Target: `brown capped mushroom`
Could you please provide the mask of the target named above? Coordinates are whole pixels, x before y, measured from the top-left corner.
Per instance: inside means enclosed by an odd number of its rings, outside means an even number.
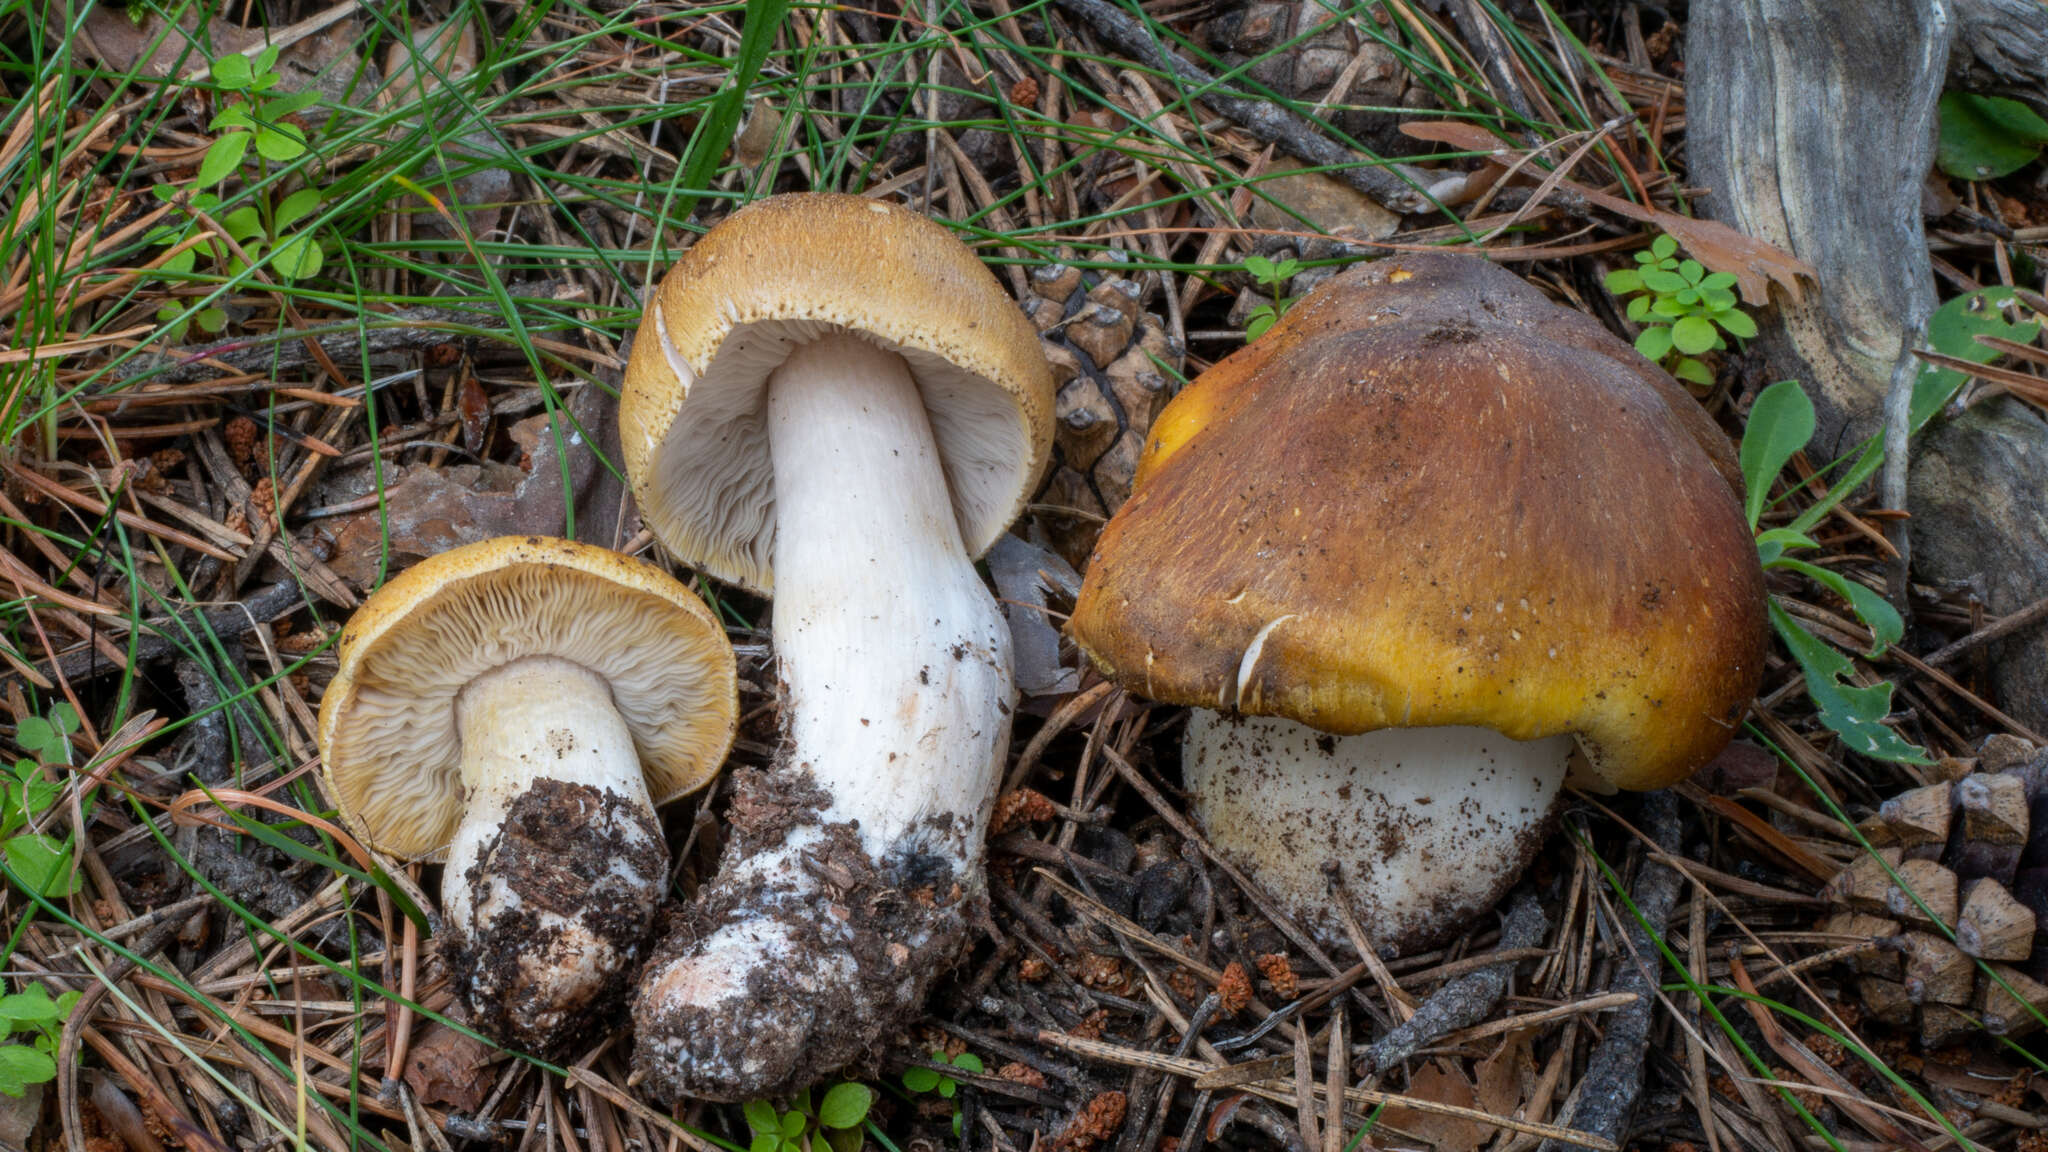
[[[1137,694],[1202,708],[1190,718],[1182,765],[1202,823],[1221,851],[1260,877],[1298,915],[1335,937],[1323,866],[1334,863],[1361,922],[1380,944],[1407,947],[1446,937],[1505,890],[1538,846],[1576,746],[1595,775],[1614,787],[1649,790],[1687,777],[1729,741],[1762,673],[1766,641],[1764,588],[1726,439],[1671,379],[1588,318],[1555,305],[1518,278],[1477,258],[1394,256],[1334,278],[1295,305],[1271,332],[1188,385],[1156,421],[1134,495],[1102,533],[1069,629],[1096,663]]]
[[[443,903],[454,981],[474,1025],[495,1039],[540,1053],[554,1049],[595,1018],[592,1009],[622,986],[637,960],[666,885],[668,856],[653,807],[704,785],[720,767],[734,732],[737,697],[733,654],[722,628],[695,594],[651,565],[592,546],[541,537],[505,537],[457,548],[413,566],[373,594],[343,630],[337,674],[322,697],[319,731],[326,784],[348,825],[378,849],[407,859],[445,855]]]
[[[1034,328],[985,267],[942,226],[900,206],[850,195],[775,196],[740,209],[697,242],[665,279],[635,341],[620,413],[627,469],[649,525],[673,552],[717,577],[771,594],[786,747],[768,778],[742,778],[735,843],[686,928],[649,966],[636,1001],[636,1073],[656,1096],[743,1100],[792,1092],[868,1051],[917,1011],[932,980],[950,967],[966,940],[967,913],[982,896],[982,843],[1007,745],[1013,694],[1007,625],[971,562],[1001,534],[1035,486],[1052,442],[1052,380]]]

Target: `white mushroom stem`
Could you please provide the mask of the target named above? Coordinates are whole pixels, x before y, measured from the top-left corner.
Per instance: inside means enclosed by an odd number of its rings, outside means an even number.
[[[472,970],[461,975],[471,991],[471,1012],[502,1021],[505,1036],[527,1047],[544,1048],[633,961],[663,892],[666,855],[633,740],[605,678],[576,663],[553,657],[525,657],[494,669],[468,684],[457,701],[461,778],[469,803],[448,851],[442,898],[447,924]]]
[[[961,543],[948,487],[919,391],[902,357],[854,337],[833,335],[799,346],[769,380],[768,412],[777,515],[773,636],[784,693],[786,748],[776,773],[799,781],[806,773],[826,798],[775,846],[728,864],[714,885],[739,901],[701,943],[665,965],[659,958],[642,984],[639,1061],[661,1093],[744,1100],[826,1074],[914,1012],[931,976],[952,963],[945,937],[958,938],[961,896],[979,892],[984,833],[1005,753],[1013,698],[1007,628]],[[870,867],[887,887],[937,913],[879,928],[863,920],[872,913],[819,879],[849,865],[831,836],[851,825]]]
[[[1189,718],[1183,748],[1184,773],[1201,824],[1217,850],[1270,890],[1305,927],[1331,943],[1346,940],[1347,930],[1332,911],[1327,865],[1334,865],[1357,921],[1377,947],[1406,951],[1449,936],[1504,895],[1540,846],[1575,748],[1571,736],[1520,742],[1481,728],[1448,727],[1387,730],[1337,737],[1282,718],[1236,718],[1198,709]]]

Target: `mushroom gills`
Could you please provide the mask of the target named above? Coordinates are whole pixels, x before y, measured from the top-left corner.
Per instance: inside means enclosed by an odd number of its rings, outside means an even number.
[[[1183,745],[1183,769],[1199,821],[1220,852],[1269,890],[1304,927],[1332,945],[1348,939],[1323,862],[1331,863],[1358,923],[1377,948],[1403,953],[1443,942],[1499,899],[1531,860],[1547,835],[1576,744],[1569,734],[1522,742],[1476,726],[1388,729],[1353,735],[1333,735],[1281,717],[1233,717],[1198,708],[1190,713]]]
[[[775,471],[774,642],[783,691],[784,752],[765,782],[742,780],[734,811],[776,811],[772,826],[738,825],[728,861],[704,894],[694,941],[653,961],[640,987],[636,1065],[658,1096],[744,1100],[783,1092],[866,1053],[920,1003],[932,979],[950,966],[964,939],[966,909],[979,897],[982,842],[1007,743],[1013,695],[1006,625],[966,553],[923,398],[902,356],[855,335],[833,334],[797,346],[770,378],[767,421]]]
[[[462,781],[470,803],[448,851],[442,902],[456,950],[450,966],[477,1024],[491,1034],[533,1051],[548,1051],[585,1022],[584,1013],[622,988],[639,958],[664,888],[668,857],[632,737],[604,678],[579,664],[555,657],[529,655],[472,680],[457,701]]]

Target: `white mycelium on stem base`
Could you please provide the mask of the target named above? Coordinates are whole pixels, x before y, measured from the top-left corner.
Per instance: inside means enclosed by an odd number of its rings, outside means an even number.
[[[1408,951],[1489,909],[1518,877],[1542,842],[1566,776],[1575,741],[1567,735],[1523,742],[1474,726],[1394,729],[1337,737],[1281,717],[1233,717],[1198,709],[1190,713],[1183,748],[1183,770],[1198,818],[1220,852],[1267,887],[1301,923],[1331,945],[1347,940],[1347,929],[1333,908],[1331,867],[1356,920],[1376,946]]]
[[[493,1038],[525,1050],[550,1053],[601,1021],[638,961],[664,886],[666,854],[653,806],[702,785],[719,766],[733,733],[737,691],[731,649],[703,602],[664,573],[631,558],[568,541],[519,536],[454,549],[414,566],[373,594],[343,632],[336,675],[321,700],[320,739],[327,785],[351,828],[382,850],[404,858],[446,851],[443,897],[449,970],[469,1022]]]
[[[1034,491],[1051,449],[1052,379],[1034,329],[986,268],[941,225],[894,204],[847,195],[776,196],[739,209],[699,240],[665,279],[634,342],[619,413],[626,468],[647,524],[679,558],[722,580],[771,596],[784,744],[771,768],[738,775],[721,869],[647,967],[636,1003],[635,1077],[654,1097],[744,1100],[791,1093],[879,1050],[916,1017],[928,988],[964,951],[969,913],[981,898],[981,842],[1006,746],[1012,693],[1005,623],[973,567]]]
[[[776,581],[773,633],[784,697],[786,744],[778,770],[815,805],[778,843],[727,866],[707,900],[720,918],[701,944],[651,969],[642,986],[640,1067],[690,1093],[748,1099],[851,1058],[891,1022],[914,1010],[935,971],[956,952],[963,901],[979,895],[983,836],[1006,749],[1012,698],[1006,625],[963,548],[925,408],[902,357],[854,337],[835,334],[798,347],[770,377],[768,422],[780,519],[774,550]],[[878,917],[862,903],[875,896],[925,907]]]

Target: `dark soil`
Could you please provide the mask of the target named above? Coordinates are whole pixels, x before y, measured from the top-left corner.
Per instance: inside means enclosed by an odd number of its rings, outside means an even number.
[[[476,930],[452,943],[448,956],[455,986],[476,1028],[502,1042],[538,1053],[556,1052],[585,1032],[599,1018],[585,1009],[619,1001],[642,953],[657,908],[669,858],[658,825],[645,808],[611,791],[543,778],[515,801],[499,831],[464,877],[480,922]],[[572,980],[563,969],[596,956],[597,979]],[[499,880],[517,900],[515,906],[490,915]],[[636,885],[627,876],[647,878]]]
[[[981,904],[980,882],[959,876],[944,855],[914,850],[880,862],[869,857],[851,823],[825,823],[818,814],[832,802],[807,771],[739,772],[729,816],[735,836],[730,859],[740,859],[778,847],[795,828],[816,827],[824,837],[804,858],[814,885],[792,889],[760,876],[732,882],[730,866],[703,891],[676,931],[657,948],[634,1010],[638,1040],[633,1063],[643,1091],[665,1101],[688,1097],[732,1102],[785,1095],[815,1078],[819,1069],[846,1066],[871,1075],[905,1020],[913,1019],[935,979],[951,970],[968,943],[967,919]],[[702,954],[705,940],[725,927],[752,921],[765,932],[787,932],[789,963],[756,964],[746,975],[746,994],[708,1006],[675,1006],[670,966]],[[951,840],[937,827],[931,840]]]

